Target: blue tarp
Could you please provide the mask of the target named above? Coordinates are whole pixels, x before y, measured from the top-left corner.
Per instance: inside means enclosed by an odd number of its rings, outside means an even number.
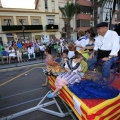
[[[108,85],[106,86],[102,86],[102,85],[91,80],[84,80],[79,83],[75,83],[72,85],[68,85],[68,86],[70,90],[71,91],[77,96],[80,98],[93,99],[95,98],[99,99],[103,98],[104,99],[110,99],[115,97],[119,95],[119,90],[116,89]]]

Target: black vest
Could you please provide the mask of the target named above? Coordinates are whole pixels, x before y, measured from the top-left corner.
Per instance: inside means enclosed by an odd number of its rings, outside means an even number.
[[[111,50],[106,51],[108,50],[102,50],[98,49],[98,53],[97,60],[99,60],[105,57],[108,57],[111,51]]]

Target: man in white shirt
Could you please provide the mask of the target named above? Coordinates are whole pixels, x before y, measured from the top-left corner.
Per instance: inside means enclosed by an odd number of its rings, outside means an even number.
[[[31,58],[31,56],[32,54],[35,60],[35,55],[34,48],[30,46],[28,48],[28,58],[30,61]]]
[[[110,70],[113,63],[116,62],[117,58],[118,60],[119,43],[119,39],[118,35],[115,31],[109,30],[108,29],[108,23],[104,22],[99,23],[96,27],[97,27],[97,31],[99,35],[98,36],[96,39],[94,49],[91,55],[90,56],[90,60],[89,58],[88,63],[89,69],[94,69],[95,65],[94,67],[94,63],[100,60],[104,61],[103,65],[102,66],[102,74],[105,79],[109,77],[110,75]],[[95,55],[96,50],[97,51],[98,52],[96,57]]]

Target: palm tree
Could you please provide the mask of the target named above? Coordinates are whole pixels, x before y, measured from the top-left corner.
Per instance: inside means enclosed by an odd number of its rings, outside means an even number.
[[[70,22],[75,14],[77,13],[77,9],[79,5],[76,3],[71,2],[69,3],[68,1],[64,7],[64,9],[59,7],[60,10],[66,19],[67,21],[67,36],[70,41],[71,35],[71,27]]]

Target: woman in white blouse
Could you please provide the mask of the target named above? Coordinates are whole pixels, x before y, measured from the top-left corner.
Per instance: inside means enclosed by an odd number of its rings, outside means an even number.
[[[8,51],[9,55],[9,65],[11,62],[11,58],[15,59],[16,56],[14,48],[12,46],[8,48],[10,49]]]

